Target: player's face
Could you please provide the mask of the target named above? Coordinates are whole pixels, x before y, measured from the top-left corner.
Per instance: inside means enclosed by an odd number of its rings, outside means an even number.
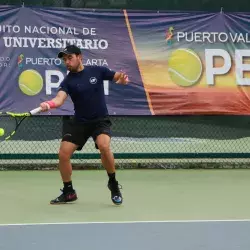
[[[69,71],[73,72],[77,72],[80,67],[81,63],[81,55],[71,54],[73,55],[66,55],[66,53],[63,57],[63,62],[64,60],[65,65]]]

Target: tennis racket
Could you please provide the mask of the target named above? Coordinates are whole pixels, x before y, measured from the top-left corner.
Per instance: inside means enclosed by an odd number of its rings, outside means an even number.
[[[0,134],[1,132],[0,140],[1,142],[9,140],[12,138],[20,126],[21,124],[26,118],[38,113],[41,112],[41,107],[38,107],[26,113],[22,113],[4,112],[0,112]]]

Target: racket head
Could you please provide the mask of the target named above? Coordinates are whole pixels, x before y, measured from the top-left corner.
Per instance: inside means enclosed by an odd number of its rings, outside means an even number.
[[[22,113],[4,112],[0,112],[0,128],[4,130],[4,135],[0,136],[0,142],[7,141],[11,139],[15,134],[18,128],[25,119],[26,118],[39,113],[42,111],[41,107],[38,107],[28,112]]]

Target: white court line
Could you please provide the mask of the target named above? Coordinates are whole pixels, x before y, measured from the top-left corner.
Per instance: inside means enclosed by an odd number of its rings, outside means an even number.
[[[40,223],[26,223],[6,224],[0,224],[0,227],[9,226],[33,226],[52,225],[79,225],[98,224],[133,224],[152,223],[202,223],[221,222],[250,222],[250,219],[230,219],[232,220],[227,219],[223,220],[224,219],[220,220],[175,220],[155,221],[118,221],[98,222],[64,222]]]

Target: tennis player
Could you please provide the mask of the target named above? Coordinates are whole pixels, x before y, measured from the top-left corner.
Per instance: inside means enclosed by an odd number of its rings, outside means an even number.
[[[62,194],[56,198],[50,201],[50,204],[60,204],[74,201],[78,199],[77,194],[73,187],[72,180],[72,167],[70,159],[73,153],[77,150],[81,150],[89,138],[92,137],[95,143],[95,147],[100,151],[101,159],[103,165],[107,172],[108,178],[108,187],[111,192],[111,199],[114,204],[119,205],[124,201],[120,189],[121,187],[116,178],[116,174],[114,158],[113,154],[110,148],[111,134],[111,125],[105,100],[103,81],[106,80],[114,81],[118,84],[128,84],[128,76],[122,72],[115,72],[103,66],[83,66],[81,49],[73,45],[69,45],[62,51],[58,55],[64,62],[69,72],[61,83],[56,97],[40,104],[43,112],[62,106],[69,95],[74,105],[75,114],[73,119],[70,120],[68,125],[63,127],[63,135],[59,151],[59,168],[63,183]]]

